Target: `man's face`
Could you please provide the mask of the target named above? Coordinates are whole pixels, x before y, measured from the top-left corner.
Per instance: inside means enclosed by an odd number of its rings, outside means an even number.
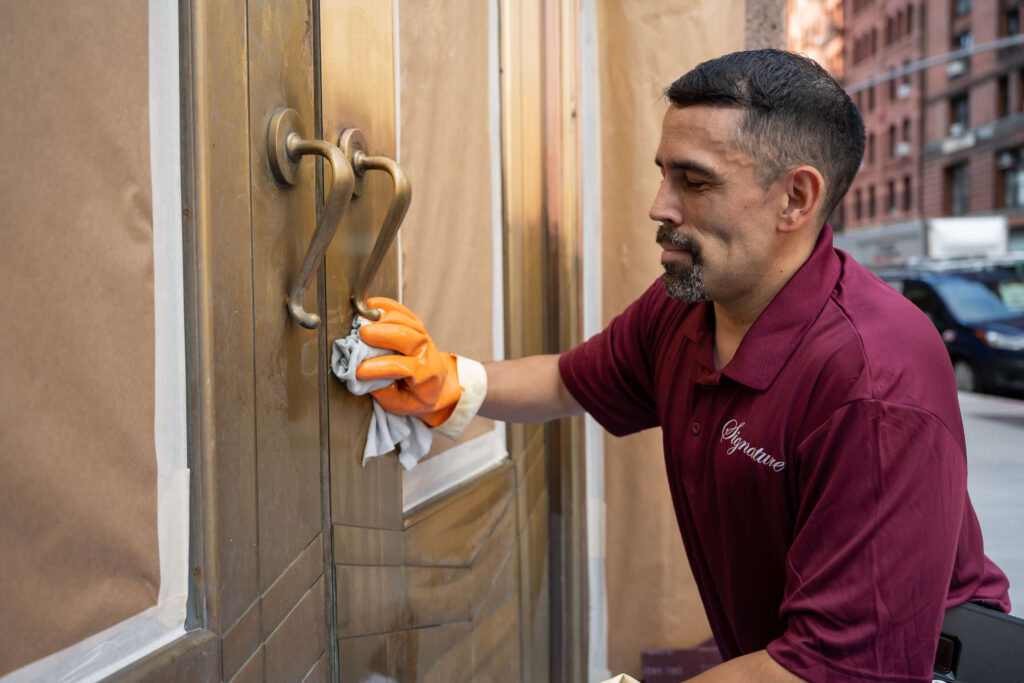
[[[757,295],[756,290],[771,269],[775,254],[774,234],[777,218],[787,199],[777,182],[764,191],[756,180],[754,158],[734,147],[731,141],[744,113],[738,109],[696,105],[683,108],[671,106],[665,115],[656,161],[663,174],[663,180],[650,210],[650,218],[660,224],[656,239],[663,249],[661,262],[666,271],[665,286],[670,296],[688,302],[711,300],[723,303],[742,303],[748,294]]]

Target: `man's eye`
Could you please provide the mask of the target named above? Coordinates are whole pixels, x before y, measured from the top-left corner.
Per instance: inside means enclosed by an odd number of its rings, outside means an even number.
[[[694,189],[698,189],[708,184],[704,181],[694,180],[690,180],[686,179],[685,183],[688,188]]]

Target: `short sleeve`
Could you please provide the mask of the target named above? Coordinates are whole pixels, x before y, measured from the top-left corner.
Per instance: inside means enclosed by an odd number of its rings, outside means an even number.
[[[621,436],[656,426],[659,422],[655,403],[652,365],[653,345],[652,337],[656,319],[658,293],[664,289],[659,279],[645,294],[635,301],[600,333],[559,357],[559,369],[564,383],[576,400],[610,433]]]
[[[794,538],[787,558],[785,591],[779,614],[786,624],[784,635],[768,644],[768,653],[784,667],[810,681],[929,681],[966,505],[966,457],[956,440],[938,419],[923,410],[864,399],[844,406],[797,447],[795,477],[798,490]]]

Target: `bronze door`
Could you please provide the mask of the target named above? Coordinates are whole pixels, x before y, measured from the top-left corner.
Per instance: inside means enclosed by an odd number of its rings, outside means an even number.
[[[350,201],[302,305],[325,321],[314,331],[295,323],[286,306],[316,226],[331,169],[311,156],[298,161],[293,185],[280,182],[268,162],[267,134],[274,112],[285,106],[296,111],[304,137],[337,144],[343,129],[358,128],[365,136],[369,154],[396,157],[395,10],[404,4],[371,0],[251,0],[247,3],[182,2],[183,160],[192,459],[192,589],[187,636],[123,671],[122,677],[161,680],[364,681],[377,675],[393,681],[548,680],[550,658],[547,466],[543,428],[518,429],[511,434],[509,461],[411,511],[403,511],[401,468],[393,454],[360,463],[371,408],[367,398],[350,396],[329,374],[329,343],[347,332],[352,317],[349,296],[394,193],[387,173],[368,174],[363,190]],[[539,223],[513,247],[521,273],[540,272]],[[393,248],[371,285],[371,294],[397,297],[398,257]],[[540,192],[510,194],[522,214],[541,214]],[[528,340],[511,339],[515,352],[538,352]]]

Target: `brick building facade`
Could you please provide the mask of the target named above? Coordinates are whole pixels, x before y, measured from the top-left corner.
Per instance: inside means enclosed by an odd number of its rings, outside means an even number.
[[[925,70],[925,95],[922,104],[925,138],[922,159],[923,214],[927,217],[952,215],[1005,214],[1016,243],[1024,234],[1024,47],[1019,45],[998,49],[985,49]],[[932,5],[927,17],[927,53],[933,56],[962,47],[983,48],[995,41],[1019,35],[1021,17],[1019,0],[950,0]]]
[[[844,84],[861,110],[869,136],[862,168],[831,222],[841,231],[895,224],[918,225],[922,219],[950,215],[1006,215],[1011,231],[1011,248],[1024,248],[1024,44],[991,49],[993,41],[1014,42],[1021,35],[1021,0],[790,0],[788,7],[788,47],[816,59]]]
[[[846,30],[844,36],[845,72],[843,81],[861,112],[868,132],[867,146],[862,167],[834,219],[838,228],[849,229],[911,221],[922,217],[922,191],[919,173],[922,149],[922,111],[923,79],[920,72],[901,73],[923,57],[926,44],[922,3],[909,0],[847,0],[844,9]]]

